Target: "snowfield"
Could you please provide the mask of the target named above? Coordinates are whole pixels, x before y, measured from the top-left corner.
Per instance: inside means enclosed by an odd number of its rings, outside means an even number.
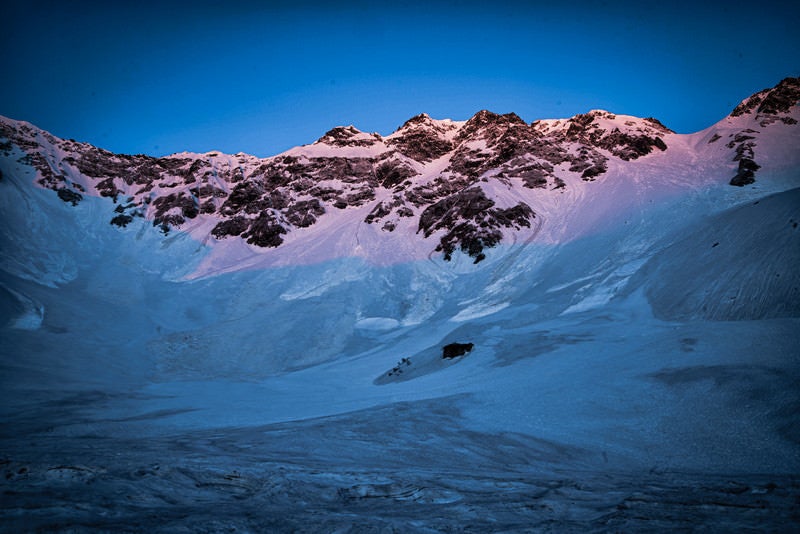
[[[489,180],[483,185],[495,199],[522,191],[537,217],[535,226],[512,233],[479,264],[458,251],[449,263],[420,245],[411,225],[390,239],[362,222],[369,208],[350,208],[314,226],[321,234],[299,232],[281,248],[258,254],[239,241],[204,242],[190,229],[161,234],[142,218],[123,229],[107,224],[108,200],[88,196],[74,208],[34,182],[35,172],[12,153],[3,158],[0,185],[0,422],[0,531],[116,531],[439,532],[746,530],[791,531],[800,525],[800,209],[797,132],[787,130],[762,142],[756,183],[743,188],[728,186],[733,163],[701,151],[702,161],[675,156],[695,145],[707,147],[711,131],[665,138],[669,148],[619,167],[597,182],[568,181],[564,194],[548,196]],[[461,357],[442,359],[442,346],[470,342],[475,348]],[[373,261],[404,241],[408,248],[388,261]]]

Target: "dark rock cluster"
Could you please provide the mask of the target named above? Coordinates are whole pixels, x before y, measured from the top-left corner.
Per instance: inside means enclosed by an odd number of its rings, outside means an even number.
[[[425,163],[441,157],[454,149],[455,145],[447,137],[448,129],[435,123],[426,114],[421,114],[410,119],[403,124],[395,136],[387,140],[387,145],[394,148],[401,154],[418,162]]]
[[[733,161],[739,161],[737,173],[730,181],[730,185],[741,187],[755,182],[755,172],[761,167],[754,161],[755,153],[755,142],[757,131],[750,129],[746,129],[741,132],[734,135],[732,140],[728,142],[726,146],[730,149],[734,149],[735,154]]]
[[[397,365],[394,366],[391,370],[387,372],[387,376],[389,377],[397,375],[403,374],[404,370],[411,366],[411,362],[410,358],[401,358]]]
[[[762,90],[740,103],[731,113],[732,118],[746,114],[755,113],[760,125],[765,126],[774,122],[780,121],[786,124],[795,124],[797,120],[788,116],[780,116],[788,113],[792,107],[800,103],[800,77],[784,78],[776,87]]]
[[[323,136],[317,142],[339,147],[370,146],[378,142],[381,138],[379,134],[374,134],[370,137],[358,136],[362,133],[353,126],[344,127],[340,126],[330,130]]]
[[[450,359],[458,357],[471,352],[474,347],[474,343],[451,343],[443,347],[442,356],[443,359]]]
[[[485,258],[484,249],[496,246],[503,238],[502,228],[513,228],[530,227],[530,220],[535,217],[533,210],[526,204],[522,202],[508,209],[495,208],[495,202],[487,197],[480,187],[473,187],[458,192],[427,207],[420,216],[418,232],[423,232],[426,238],[438,230],[445,230],[435,250],[444,252],[444,258],[449,261],[457,247],[469,256],[477,263]]]

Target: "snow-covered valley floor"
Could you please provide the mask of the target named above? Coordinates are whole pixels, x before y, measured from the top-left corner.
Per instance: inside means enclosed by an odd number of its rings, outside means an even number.
[[[0,528],[4,531],[255,531],[344,532],[524,531],[793,530],[800,524],[800,334],[798,287],[800,189],[741,198],[728,210],[708,214],[711,191],[631,214],[622,224],[571,243],[498,247],[479,268],[434,259],[377,267],[355,258],[185,280],[204,255],[196,243],[178,232],[164,240],[145,223],[122,231],[103,222],[101,200],[88,198],[72,211],[51,192],[20,187],[7,175],[1,200],[3,269],[0,273],[0,496]],[[442,346],[454,342],[475,344],[472,352],[451,360],[441,359]]]

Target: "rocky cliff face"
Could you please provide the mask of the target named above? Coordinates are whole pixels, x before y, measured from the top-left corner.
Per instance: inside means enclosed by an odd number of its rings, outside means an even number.
[[[529,124],[513,113],[502,115],[482,110],[467,121],[435,120],[424,114],[411,118],[390,136],[361,132],[352,126],[333,128],[314,143],[265,159],[243,154],[177,154],[161,158],[114,154],[84,143],[59,139],[28,124],[5,119],[0,122],[0,152],[7,156],[18,154],[17,162],[36,168],[38,185],[53,190],[64,201],[76,206],[88,194],[110,198],[109,223],[123,227],[142,216],[166,234],[195,220],[210,221],[208,235],[215,240],[241,239],[256,247],[279,247],[292,232],[311,227],[330,214],[355,208],[369,208],[362,222],[392,233],[402,223],[411,221],[419,238],[435,240],[430,249],[442,252],[446,260],[458,249],[480,262],[486,248],[500,243],[507,234],[530,227],[538,215],[526,201],[493,198],[491,183],[503,183],[511,190],[540,190],[553,194],[564,193],[569,181],[602,182],[612,164],[623,166],[646,156],[670,150],[670,140],[676,135],[658,121],[595,111],[560,120],[542,120]],[[739,167],[729,183],[740,186],[754,182],[757,169],[756,142],[760,132],[775,125],[794,126],[800,90],[799,78],[787,78],[774,88],[758,92],[735,108],[729,118],[747,119],[748,123],[723,143]],[[715,135],[707,143],[715,143],[721,138]]]

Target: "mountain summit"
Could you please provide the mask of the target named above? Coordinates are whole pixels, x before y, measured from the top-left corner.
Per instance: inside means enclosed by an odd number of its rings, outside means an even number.
[[[611,184],[623,178],[634,197],[640,189],[667,189],[701,181],[726,181],[737,187],[754,183],[761,167],[772,163],[771,153],[798,147],[800,78],[789,78],[744,100],[728,117],[698,134],[678,135],[653,118],[640,118],[595,110],[566,119],[538,120],[529,124],[513,113],[500,115],[483,109],[466,121],[436,120],[424,113],[411,118],[389,136],[361,132],[352,125],[333,128],[315,142],[268,158],[238,155],[181,153],[165,157],[114,154],[87,144],[59,139],[24,122],[0,119],[1,148],[6,157],[36,169],[36,182],[75,207],[87,194],[110,198],[107,221],[124,229],[142,218],[165,233],[184,230],[206,245],[249,246],[252,255],[283,247],[291,257],[311,261],[343,255],[363,255],[381,264],[440,252],[447,261],[459,250],[479,263],[495,245],[540,237],[555,240],[578,238],[587,229],[576,222],[555,229],[541,226],[542,215],[552,212],[554,204],[565,204],[578,215],[590,205],[607,202]],[[320,245],[332,230],[343,236],[335,250]],[[263,263],[281,262],[280,255],[265,255]],[[782,158],[780,165],[795,164]]]

